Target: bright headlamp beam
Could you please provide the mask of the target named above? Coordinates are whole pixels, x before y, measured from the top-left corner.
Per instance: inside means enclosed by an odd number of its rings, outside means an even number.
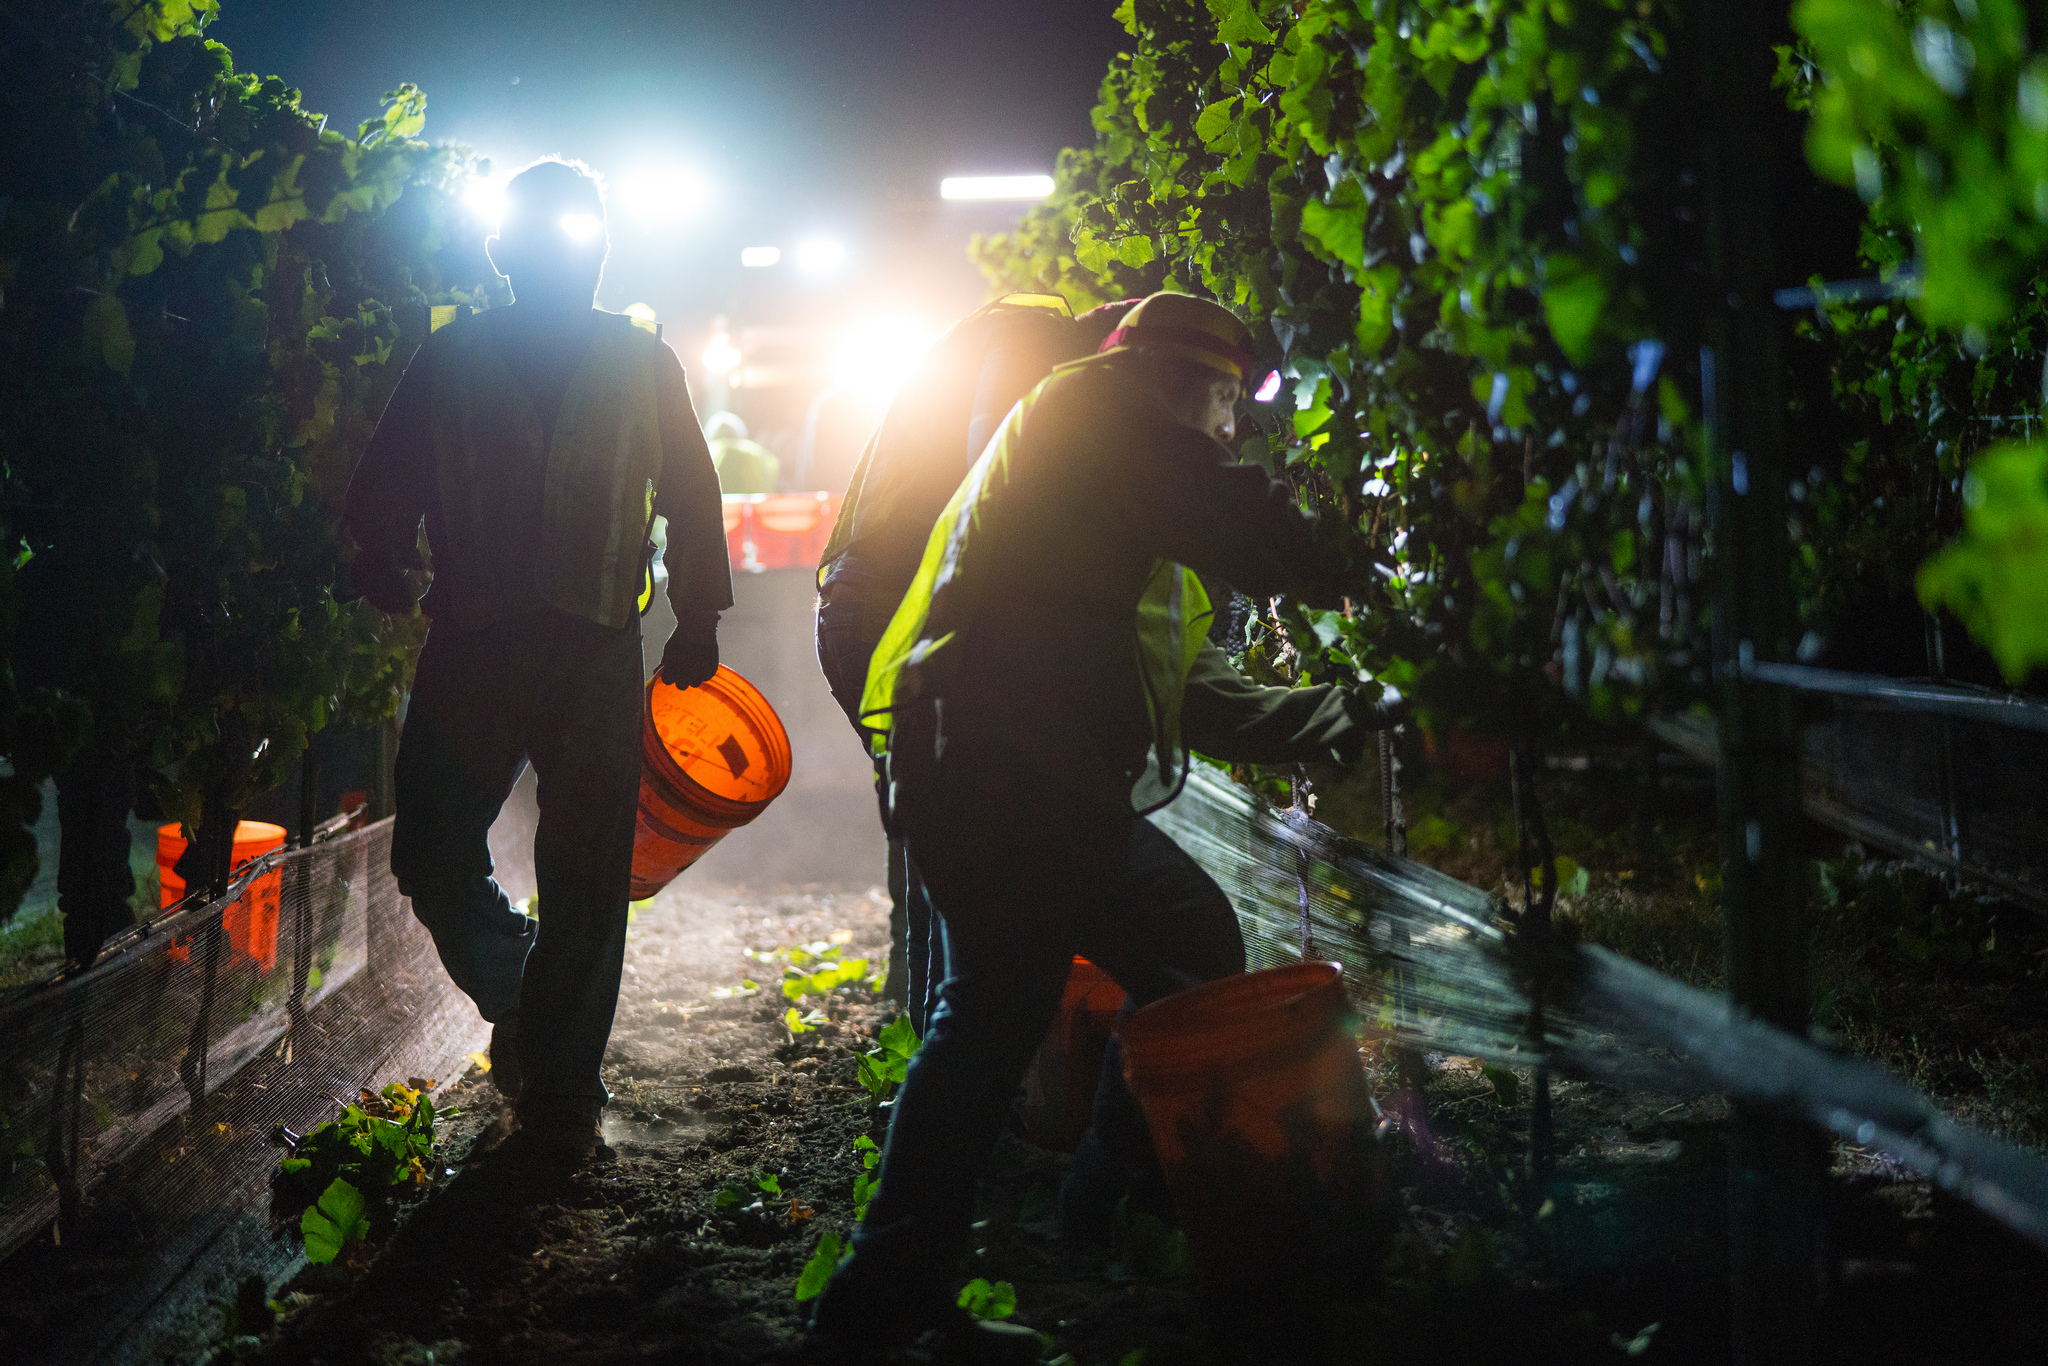
[[[572,239],[580,242],[589,241],[602,232],[603,225],[599,219],[592,215],[579,213],[564,214],[560,221],[561,230]]]
[[[940,187],[941,198],[948,200],[1034,200],[1046,198],[1054,192],[1054,181],[1050,175],[1014,175],[1006,176],[943,177]]]

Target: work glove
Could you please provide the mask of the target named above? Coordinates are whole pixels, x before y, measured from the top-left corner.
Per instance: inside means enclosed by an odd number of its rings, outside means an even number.
[[[719,613],[712,611],[686,613],[681,615],[665,646],[659,673],[664,680],[675,686],[687,688],[702,684],[715,674],[719,665],[716,632]]]
[[[1376,683],[1363,688],[1346,688],[1343,705],[1347,715],[1361,731],[1375,732],[1403,724],[1407,719],[1410,708],[1407,699],[1396,696],[1392,701],[1384,700],[1382,688]]]
[[[1344,768],[1359,761],[1377,733],[1403,723],[1410,707],[1404,698],[1388,702],[1371,695],[1378,690],[1376,684],[1363,688],[1346,688],[1343,693],[1343,708],[1352,725],[1331,748],[1331,758]]]

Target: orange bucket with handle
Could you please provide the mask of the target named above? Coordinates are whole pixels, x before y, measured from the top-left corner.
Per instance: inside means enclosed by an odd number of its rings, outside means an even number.
[[[282,871],[272,871],[256,879],[240,899],[223,911],[223,927],[235,952],[254,961],[263,971],[269,971],[276,962],[282,881]],[[180,823],[170,823],[158,827],[156,859],[160,885],[160,906],[168,908],[186,896],[186,883],[173,870],[188,846]],[[286,830],[275,824],[244,820],[237,824],[232,851],[232,867],[237,868],[256,858],[284,847]]]
[[[1022,1108],[1026,1140],[1054,1151],[1073,1151],[1092,1121],[1094,1101],[1104,1056],[1126,993],[1110,975],[1084,957],[1074,957],[1059,1012],[1024,1079],[1025,1097]]]
[[[722,665],[711,679],[694,688],[680,688],[656,676],[647,686],[643,731],[643,763],[635,834],[631,896],[637,900],[653,896],[733,829],[751,822],[785,789],[791,774],[791,748],[786,730],[768,700],[738,673]]]
[[[1333,1268],[1378,1265],[1372,1249],[1381,1232],[1373,1113],[1339,964],[1311,962],[1220,979],[1158,1001],[1125,1018],[1120,1026],[1126,1078],[1141,1104],[1196,1266],[1222,1326],[1269,1341],[1305,1330]]]

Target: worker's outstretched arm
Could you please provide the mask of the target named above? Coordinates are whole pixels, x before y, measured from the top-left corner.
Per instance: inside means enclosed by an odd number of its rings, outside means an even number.
[[[711,676],[718,664],[715,630],[718,614],[732,606],[733,598],[718,476],[689,394],[684,370],[673,351],[664,346],[657,377],[663,462],[655,493],[654,512],[667,520],[664,560],[668,573],[668,597],[678,625],[664,649],[662,674],[672,682],[689,687]]]
[[[1253,465],[1237,463],[1232,453],[1209,436],[1180,425],[1161,410],[1140,414],[1144,425],[1134,434],[1135,478],[1123,483],[1124,518],[1159,558],[1173,561],[1257,595],[1312,589],[1317,579],[1309,519],[1296,505],[1292,491]]]
[[[1224,761],[1271,764],[1333,759],[1347,764],[1356,760],[1373,734],[1396,719],[1356,690],[1335,685],[1295,688],[1258,685],[1238,671],[1219,647],[1205,643],[1191,670],[1183,700],[1182,733],[1187,748]]]
[[[388,402],[370,442],[351,479],[344,506],[344,529],[357,548],[350,575],[365,597],[382,611],[397,613],[411,611],[416,595],[403,570],[422,568],[417,546],[422,520],[438,498],[431,426],[432,386],[428,348],[423,346],[414,356]]]

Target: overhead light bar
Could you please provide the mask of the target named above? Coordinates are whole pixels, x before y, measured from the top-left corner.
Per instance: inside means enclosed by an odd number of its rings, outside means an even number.
[[[781,261],[782,253],[779,247],[770,245],[743,248],[740,254],[741,265],[746,268],[768,268],[776,266]]]
[[[1046,198],[1054,192],[1054,181],[1050,175],[1012,175],[1008,176],[982,176],[948,177],[942,179],[940,189],[941,199],[990,201],[997,200],[1026,201]]]
[[[797,263],[800,269],[812,274],[826,274],[836,271],[846,264],[849,253],[843,244],[828,238],[819,238],[804,242],[797,248]]]

